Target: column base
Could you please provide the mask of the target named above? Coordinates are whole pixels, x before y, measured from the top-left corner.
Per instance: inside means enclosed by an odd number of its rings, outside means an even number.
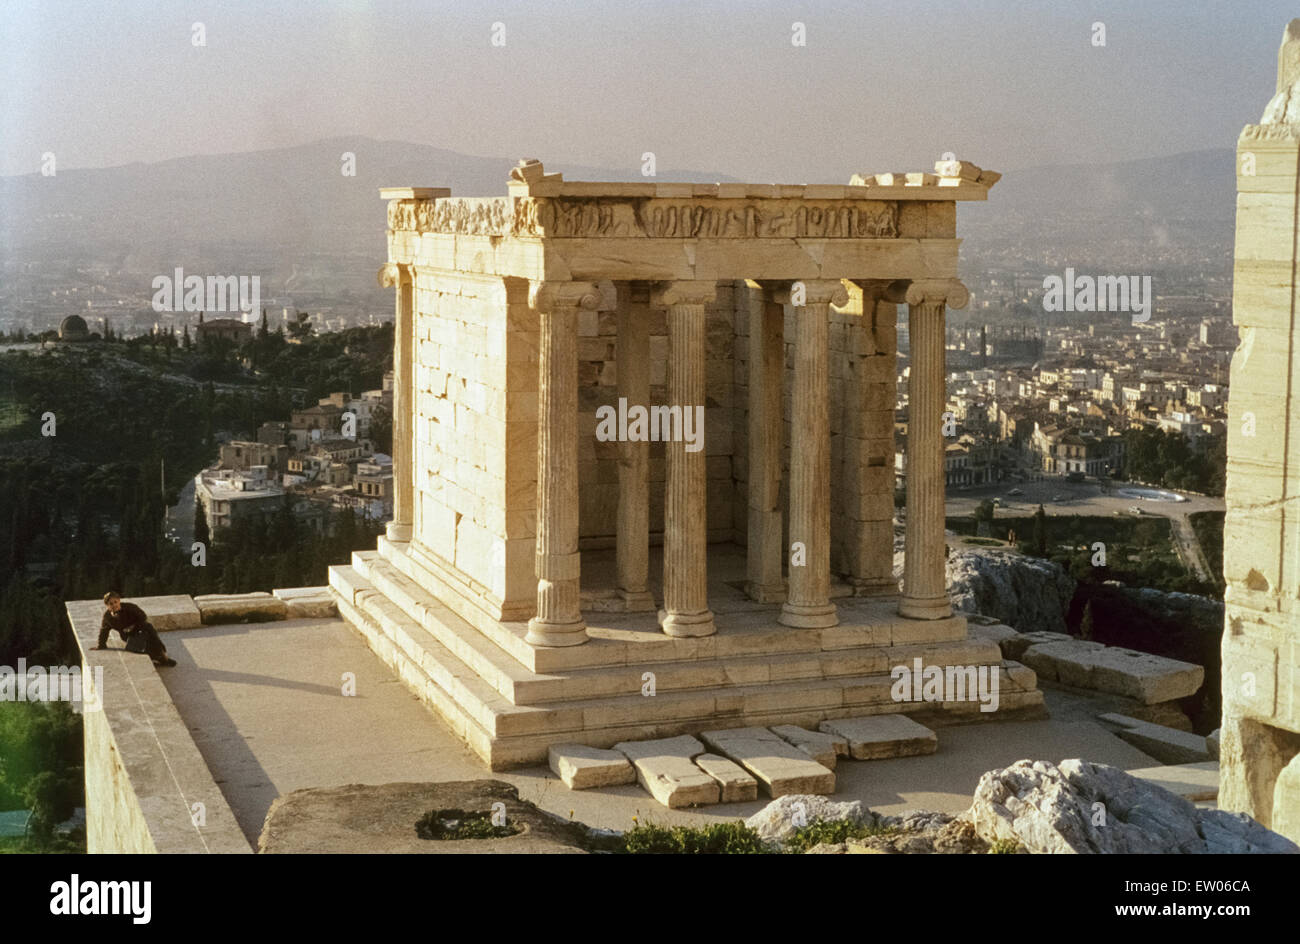
[[[953,615],[950,598],[947,594],[938,597],[930,598],[923,598],[903,597],[899,603],[899,614],[905,618],[927,620],[934,620],[948,618]]]
[[[693,614],[671,613],[661,609],[658,614],[658,619],[664,634],[675,637],[699,637],[712,635],[716,633],[716,626],[713,613],[709,610]]]
[[[647,612],[655,610],[654,596],[648,591],[630,591],[619,588],[617,592],[618,598],[622,601],[627,612]]]
[[[386,535],[387,539],[394,542],[409,543],[412,539],[412,524],[400,524],[396,522],[389,522],[386,526]]]
[[[802,604],[785,602],[777,619],[781,625],[797,628],[825,628],[834,626],[839,624],[836,605],[832,603],[822,604]]]
[[[533,617],[529,622],[525,642],[536,647],[570,647],[588,642],[585,620],[567,623],[556,623]]]

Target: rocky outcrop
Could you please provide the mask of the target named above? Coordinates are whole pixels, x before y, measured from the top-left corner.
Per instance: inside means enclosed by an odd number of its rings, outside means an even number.
[[[848,820],[857,823],[868,822],[873,814],[858,801],[836,802],[819,795],[795,794],[778,798],[745,820],[745,825],[755,830],[762,839],[772,841],[785,841],[800,828],[822,821]]]
[[[971,551],[952,549],[947,564],[947,573],[954,609],[960,612],[983,614],[1022,631],[1044,631],[1067,632],[1066,618],[1077,583],[1056,563],[1005,551]]]
[[[980,780],[970,809],[965,815],[972,823],[976,832],[984,841],[1013,840],[1032,853],[1300,853],[1300,847],[1243,814],[1197,808],[1190,801],[1116,768],[1075,759],[1056,765],[1042,761],[1023,760],[1006,768],[987,772]]]

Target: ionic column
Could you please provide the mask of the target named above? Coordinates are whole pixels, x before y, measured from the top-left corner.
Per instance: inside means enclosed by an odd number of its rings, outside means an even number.
[[[619,441],[617,530],[616,543],[617,591],[628,611],[654,610],[653,597],[648,588],[649,538],[649,442]],[[644,283],[618,283],[616,357],[618,394],[630,408],[637,405],[650,409],[650,371],[648,291]]]
[[[784,382],[784,311],[771,286],[760,286],[751,296],[749,329],[748,398],[748,462],[747,595],[756,601],[767,603],[785,601],[785,588],[782,572],[782,511],[780,504],[783,434],[782,397]]]
[[[796,328],[791,416],[790,482],[789,487],[791,559],[787,597],[777,622],[799,628],[829,627],[838,624],[837,608],[830,601],[830,468],[828,386],[829,382],[828,345],[829,305],[847,303],[847,292],[838,280],[819,280],[792,283],[788,301],[795,306]],[[796,545],[802,545],[802,560],[796,559]]]
[[[664,608],[659,612],[663,632],[671,636],[708,636],[716,631],[714,616],[707,604],[707,463],[703,429],[699,429],[698,451],[687,451],[684,435],[666,443],[666,486],[664,552]],[[652,305],[667,307],[668,347],[668,408],[678,408],[684,422],[688,409],[693,423],[697,406],[704,407],[706,395],[706,354],[707,338],[705,305],[715,297],[716,283],[688,281],[660,284],[652,294]]]
[[[413,515],[413,435],[414,384],[413,375],[414,351],[413,273],[410,266],[388,263],[379,270],[380,286],[396,288],[393,397],[392,405],[393,515],[386,528],[387,539],[397,542],[409,542],[412,537]]]
[[[537,615],[530,620],[526,641],[535,646],[571,646],[587,642],[586,626],[580,611],[580,564],[578,546],[579,520],[577,458],[577,325],[579,308],[594,309],[600,297],[594,284],[582,282],[534,282],[530,287],[530,305],[539,313],[540,329],[539,357],[538,494],[536,535]]]
[[[946,406],[945,307],[964,308],[970,293],[956,280],[912,281],[902,296],[909,305],[910,366],[908,391],[909,405],[906,470],[906,507],[904,584],[899,606],[900,616],[921,619],[939,619],[952,615],[946,580],[945,547],[945,489],[943,415]]]

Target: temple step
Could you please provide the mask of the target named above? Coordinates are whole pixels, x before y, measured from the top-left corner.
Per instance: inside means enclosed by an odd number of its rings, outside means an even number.
[[[892,680],[888,674],[858,675],[708,688],[700,691],[657,691],[654,696],[632,693],[537,704],[515,704],[351,566],[330,567],[330,586],[344,618],[359,631],[371,649],[494,770],[546,761],[549,744],[566,741],[607,748],[618,742],[696,732],[723,726],[743,727],[787,723],[814,727],[823,719],[899,711],[905,707],[891,697]],[[1014,688],[1008,679],[1000,694],[1003,709],[1041,707],[1042,693]],[[979,710],[976,701],[923,703],[906,707],[951,716]]]

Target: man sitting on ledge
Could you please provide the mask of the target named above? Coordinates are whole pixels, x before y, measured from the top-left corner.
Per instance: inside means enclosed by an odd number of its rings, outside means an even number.
[[[107,649],[106,643],[111,630],[116,630],[125,642],[126,651],[138,653],[146,652],[157,666],[174,666],[177,662],[167,656],[166,650],[156,630],[148,621],[145,612],[138,606],[132,603],[123,603],[119,593],[110,590],[102,599],[108,608],[103,617],[98,642],[94,649]]]

